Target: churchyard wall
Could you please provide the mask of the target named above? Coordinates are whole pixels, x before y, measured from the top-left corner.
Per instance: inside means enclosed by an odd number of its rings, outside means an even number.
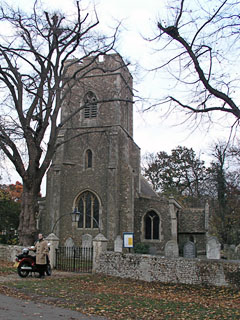
[[[25,248],[21,246],[9,245],[1,245],[0,243],[0,260],[11,261],[15,261],[17,255],[21,253],[22,253],[22,249]]]
[[[103,252],[100,256],[95,271],[97,273],[125,278],[129,278],[151,282],[156,281],[167,283],[202,285],[231,286],[236,286],[240,287],[240,260],[234,261],[201,259],[175,258],[167,258],[163,256],[144,255],[136,254],[128,254],[112,252]]]
[[[175,257],[177,258],[156,255],[136,254],[118,252],[106,251],[106,243],[104,242],[105,246],[101,249],[102,243],[100,245],[100,249],[96,250],[96,246],[93,250],[97,251],[93,255],[98,257],[94,259],[94,272],[117,277],[148,281],[148,282],[157,281],[164,283],[186,284],[201,285],[232,286],[240,287],[240,260],[209,259],[189,258]],[[0,260],[15,261],[15,256],[20,253],[23,247],[15,246],[0,245]]]

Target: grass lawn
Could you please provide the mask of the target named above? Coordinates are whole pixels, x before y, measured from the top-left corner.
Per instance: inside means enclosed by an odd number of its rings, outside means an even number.
[[[205,287],[185,285],[165,284],[155,282],[151,283],[127,279],[123,279],[95,274],[74,274],[70,276],[59,276],[54,275],[43,280],[27,278],[19,281],[0,283],[0,293],[4,293],[26,299],[38,299],[51,304],[79,311],[86,314],[97,315],[102,315],[109,319],[134,319],[138,320],[143,319],[149,320],[156,319],[240,319],[240,290],[236,288],[216,287]],[[0,263],[0,274],[5,276],[12,274],[13,270],[10,265]]]

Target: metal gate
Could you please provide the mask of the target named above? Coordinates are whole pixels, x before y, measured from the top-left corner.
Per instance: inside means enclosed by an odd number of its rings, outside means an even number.
[[[72,272],[87,273],[91,273],[92,271],[93,257],[93,248],[77,247],[59,247],[56,251],[56,269],[59,270]]]

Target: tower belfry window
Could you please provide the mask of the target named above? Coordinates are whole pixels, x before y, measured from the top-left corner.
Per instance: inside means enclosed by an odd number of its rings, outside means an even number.
[[[97,99],[95,94],[91,91],[87,92],[84,98],[84,106],[85,104],[84,111],[84,118],[96,118],[97,116]]]

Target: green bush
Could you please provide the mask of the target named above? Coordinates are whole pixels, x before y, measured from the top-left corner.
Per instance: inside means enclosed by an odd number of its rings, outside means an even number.
[[[136,253],[143,254],[148,254],[149,252],[149,245],[142,243],[137,243],[134,248],[134,252]]]

